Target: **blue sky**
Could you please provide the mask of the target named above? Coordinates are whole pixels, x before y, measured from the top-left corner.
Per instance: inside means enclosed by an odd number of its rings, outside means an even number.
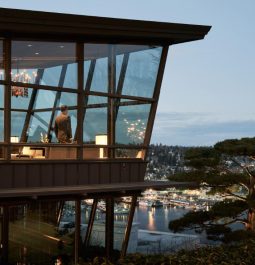
[[[255,6],[254,0],[164,0],[153,1],[149,0],[130,0],[126,1],[114,0],[68,0],[46,0],[42,1],[28,0],[0,0],[1,7],[90,15],[171,22],[212,25],[212,29],[203,41],[181,44],[170,47],[162,88],[161,96],[155,123],[152,141],[172,145],[210,145],[227,138],[238,138],[248,136],[254,136],[255,126],[255,112],[254,108],[255,90],[255,54],[254,50],[255,34],[255,18],[254,14]]]

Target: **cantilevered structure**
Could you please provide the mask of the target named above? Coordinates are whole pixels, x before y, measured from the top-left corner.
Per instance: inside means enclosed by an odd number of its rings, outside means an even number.
[[[104,199],[106,203],[105,234],[105,254],[110,257],[114,247],[114,202],[118,197],[132,196],[130,211],[120,253],[125,256],[137,197],[147,187],[159,187],[163,184],[145,182],[146,155],[151,136],[168,49],[170,45],[203,39],[211,28],[207,26],[191,25],[119,19],[8,9],[0,8],[0,194],[1,216],[1,257],[3,261],[39,264],[46,264],[48,258],[65,253],[77,262],[79,256],[84,254],[89,244],[99,199]],[[55,118],[59,114],[61,105],[68,105],[71,120],[73,141],[67,144],[59,144],[53,131]],[[82,209],[83,199],[93,199],[85,235],[82,235],[80,226],[83,213]],[[72,213],[75,213],[75,238],[68,237]],[[60,220],[67,217],[65,231],[59,229]],[[177,187],[180,183],[168,183]]]

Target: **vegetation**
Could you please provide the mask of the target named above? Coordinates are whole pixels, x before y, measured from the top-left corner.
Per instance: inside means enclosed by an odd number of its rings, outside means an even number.
[[[215,247],[211,247],[199,248],[195,250],[189,251],[184,250],[174,254],[168,255],[149,255],[135,254],[129,255],[123,259],[121,259],[115,263],[111,263],[111,262],[104,258],[94,258],[94,260],[90,262],[80,262],[79,265],[146,265],[210,265],[254,265],[255,263],[254,253],[255,249],[255,241],[250,240],[245,243],[230,245],[223,245]]]
[[[196,229],[197,232],[205,231],[210,239],[217,240],[221,240],[227,242],[235,240],[245,239],[254,237],[255,233],[255,173],[254,169],[255,161],[255,138],[244,138],[239,140],[227,140],[218,143],[212,147],[197,147],[191,148],[185,152],[184,164],[189,168],[186,172],[178,173],[168,177],[170,180],[179,181],[192,181],[202,186],[207,187],[209,192],[221,195],[224,200],[216,203],[208,212],[204,211],[190,212],[180,219],[169,222],[169,228],[175,232],[187,229]],[[233,224],[239,223],[247,231],[233,231]]]

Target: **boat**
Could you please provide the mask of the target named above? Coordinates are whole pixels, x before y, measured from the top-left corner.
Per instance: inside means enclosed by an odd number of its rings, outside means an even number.
[[[152,201],[146,200],[140,200],[139,202],[139,206],[146,207],[151,207],[152,205]]]
[[[121,214],[119,215],[125,214],[129,214],[129,209],[127,208],[123,208],[125,207],[117,206],[119,207],[115,207],[114,210],[114,214]]]
[[[164,204],[160,201],[158,200],[154,200],[156,201],[153,201],[151,206],[154,207],[162,207],[163,205]]]

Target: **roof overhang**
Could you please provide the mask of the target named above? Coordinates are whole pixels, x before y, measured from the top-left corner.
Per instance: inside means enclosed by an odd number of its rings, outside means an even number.
[[[15,200],[30,199],[46,199],[48,198],[53,199],[57,199],[63,196],[66,198],[73,198],[77,197],[84,198],[93,198],[99,196],[103,197],[108,196],[117,196],[115,197],[126,196],[136,193],[140,194],[139,193],[147,189],[163,190],[169,188],[173,187],[178,188],[195,188],[199,186],[195,183],[191,182],[184,182],[162,181],[146,181],[142,182],[120,183],[107,184],[85,185],[74,186],[64,187],[61,186],[57,187],[47,187],[16,189],[6,189],[0,190],[1,197],[1,201],[4,202],[6,198],[9,201]]]
[[[66,39],[76,41],[105,41],[113,43],[139,43],[159,45],[168,45],[203,39],[210,29],[210,26],[192,25],[186,24],[168,23],[148,21],[122,19],[101,17],[76,15],[56,13],[12,9],[0,8],[0,37],[25,38],[43,39],[47,38],[51,39],[62,40]]]

